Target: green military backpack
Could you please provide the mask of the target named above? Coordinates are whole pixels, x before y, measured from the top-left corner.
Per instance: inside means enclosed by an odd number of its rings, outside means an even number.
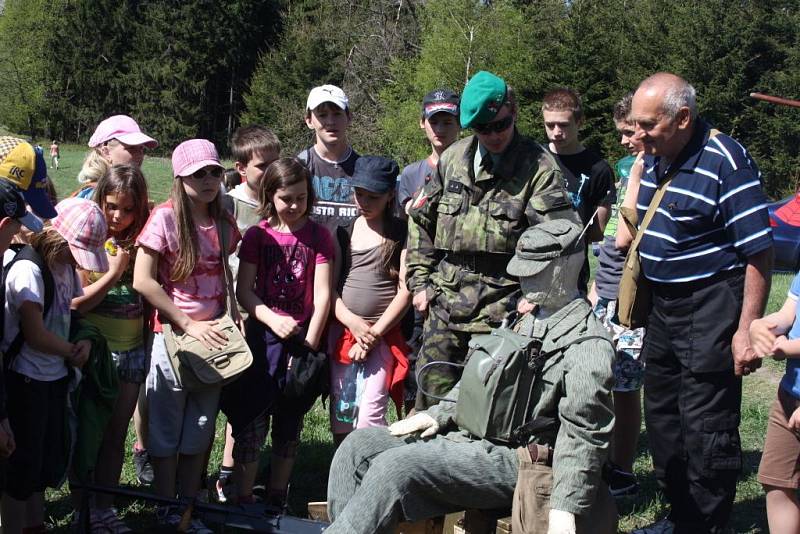
[[[486,334],[473,336],[469,343],[469,348],[461,379],[456,408],[455,420],[460,428],[479,438],[516,446],[526,443],[530,434],[545,429],[538,427],[556,425],[556,421],[528,421],[536,402],[534,385],[548,359],[570,346],[592,339],[601,339],[610,343],[609,338],[598,335],[588,335],[577,338],[547,351],[542,351],[542,340],[517,333],[507,328],[497,328]]]

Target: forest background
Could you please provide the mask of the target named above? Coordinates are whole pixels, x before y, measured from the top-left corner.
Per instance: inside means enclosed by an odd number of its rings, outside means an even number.
[[[352,142],[359,152],[390,155],[403,164],[425,156],[428,147],[418,125],[420,100],[426,92],[441,85],[459,91],[471,75],[482,68],[502,75],[517,91],[520,104],[520,130],[541,141],[545,139],[539,112],[542,94],[557,86],[573,86],[583,97],[586,119],[582,133],[587,143],[611,161],[624,155],[611,122],[612,104],[649,74],[662,69],[680,74],[697,87],[700,112],[715,126],[737,138],[751,151],[762,169],[766,190],[774,198],[795,190],[800,168],[800,110],[758,102],[747,96],[754,91],[800,98],[800,1],[781,0],[115,0],[0,0],[0,123],[10,131],[47,141],[85,142],[100,119],[119,112],[134,116],[146,132],[162,142],[158,152],[166,156],[177,143],[189,137],[209,137],[224,153],[231,130],[242,124],[261,123],[274,129],[291,155],[313,140],[302,119],[307,92],[315,85],[334,82],[348,93],[353,111]]]

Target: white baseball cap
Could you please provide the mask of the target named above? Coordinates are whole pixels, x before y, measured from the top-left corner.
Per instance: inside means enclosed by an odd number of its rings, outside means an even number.
[[[323,103],[330,102],[334,104],[343,110],[347,110],[349,106],[349,100],[342,89],[334,85],[326,84],[312,89],[309,94],[306,107],[307,110],[314,110]]]

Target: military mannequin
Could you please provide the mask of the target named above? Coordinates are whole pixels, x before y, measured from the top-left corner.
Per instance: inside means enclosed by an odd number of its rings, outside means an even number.
[[[447,395],[445,401],[385,428],[356,429],[339,447],[332,462],[328,484],[329,514],[333,521],[326,533],[353,533],[390,532],[402,519],[414,521],[469,508],[511,508],[523,516],[514,526],[514,533],[616,533],[616,509],[601,476],[613,424],[611,392],[614,351],[604,329],[594,316],[588,303],[577,295],[577,279],[583,263],[583,246],[580,242],[580,227],[565,220],[552,220],[528,229],[518,242],[517,253],[508,268],[524,274],[520,279],[526,298],[533,299],[534,307],[518,323],[520,334],[538,336],[542,350],[550,354],[536,374],[526,418],[532,430],[514,442],[477,437],[456,424],[460,382]],[[516,500],[526,499],[543,483],[553,485],[549,498],[520,509]]]
[[[515,126],[517,106],[513,93],[502,79],[482,70],[467,83],[461,99],[460,120],[462,128],[472,128],[475,134],[455,143],[442,154],[435,171],[423,189],[410,201],[407,267],[407,282],[416,311],[427,314],[418,361],[418,369],[430,361],[463,361],[471,334],[488,332],[498,326],[514,305],[520,294],[518,281],[504,271],[513,254],[518,238],[527,228],[547,220],[564,219],[579,224],[579,218],[569,201],[558,164],[544,147],[518,133]],[[454,368],[441,366],[421,376],[423,388],[434,395],[443,395],[457,382],[459,374]],[[418,392],[415,409],[424,409],[436,403],[436,399]]]

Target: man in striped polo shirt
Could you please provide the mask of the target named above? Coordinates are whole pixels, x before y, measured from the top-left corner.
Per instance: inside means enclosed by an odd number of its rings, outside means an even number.
[[[672,508],[668,517],[635,533],[650,534],[723,532],[727,525],[735,495],[737,476],[742,466],[739,430],[742,375],[756,368],[758,361],[748,343],[749,323],[762,315],[769,289],[772,254],[772,237],[758,168],[745,148],[732,138],[714,130],[697,115],[694,87],[673,74],[658,73],[642,81],[634,96],[631,115],[637,137],[643,144],[645,153],[644,170],[636,206],[641,222],[659,184],[671,178],[661,202],[641,241],[639,249],[643,272],[653,288],[653,303],[642,353],[645,364],[645,419],[656,476]]]

